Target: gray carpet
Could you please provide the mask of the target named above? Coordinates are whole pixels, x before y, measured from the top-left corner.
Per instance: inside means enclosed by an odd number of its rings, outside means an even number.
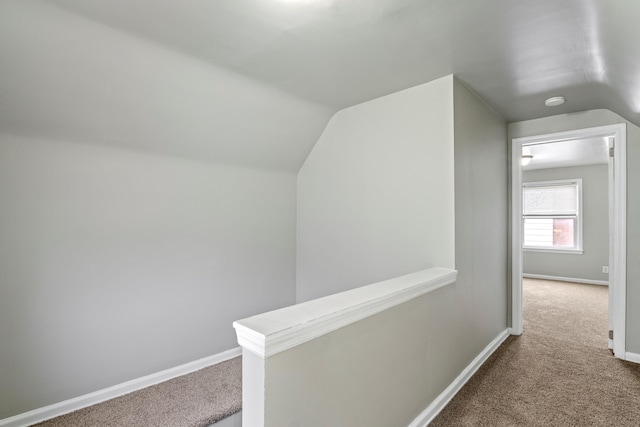
[[[152,427],[206,427],[241,410],[241,356],[213,366],[95,405],[37,424],[38,427],[89,427],[93,426],[110,427],[120,426]]]
[[[508,338],[434,420],[430,425],[434,427],[443,426],[640,426],[640,365],[615,359],[607,348],[607,288],[602,286],[533,280],[525,280],[523,293],[524,331],[522,336]]]

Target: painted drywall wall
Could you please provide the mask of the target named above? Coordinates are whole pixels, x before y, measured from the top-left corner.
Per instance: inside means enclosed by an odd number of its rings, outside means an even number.
[[[360,407],[381,405],[377,384],[399,388],[402,398],[387,402],[388,413],[370,419],[371,412],[361,411],[363,418],[343,420],[349,411],[326,411],[322,421],[332,425],[405,425],[418,416],[507,325],[507,152],[506,123],[463,84],[449,77],[341,111],[333,119],[298,175],[298,244],[297,299],[302,301],[376,281],[425,265],[454,262],[460,280],[422,298],[313,341],[268,361],[267,371],[285,375],[291,371],[301,374],[267,390],[267,403],[288,402],[285,409],[264,415],[275,425],[286,425],[317,411],[316,402],[329,402],[338,406],[334,389],[344,390],[350,404]],[[327,350],[323,343],[334,338],[346,343],[329,356],[345,360],[354,368],[337,374],[322,364],[311,367],[317,360],[313,355]],[[367,363],[367,352],[413,368],[411,375],[396,376]],[[298,390],[321,378],[316,397],[301,402]],[[429,337],[435,342],[422,341],[407,331],[419,330],[420,338]],[[441,229],[439,236],[428,228],[434,225]],[[356,392],[364,384],[362,393]]]
[[[523,171],[523,182],[530,182],[582,178],[582,213],[581,217],[583,225],[583,254],[570,253],[523,251],[523,272],[527,274],[542,275],[576,279],[586,279],[606,282],[608,278],[608,273],[602,273],[602,266],[608,266],[609,262],[608,183],[608,164]]]
[[[640,222],[633,219],[640,218],[640,168],[633,165],[640,164],[640,128],[614,113],[608,110],[601,109],[561,115],[509,124],[509,139],[591,127],[621,123],[626,123],[627,133],[627,274],[626,345],[629,352],[640,353]]]
[[[297,300],[301,302],[435,266],[454,267],[453,142],[453,118],[452,75],[437,80],[342,110],[332,118],[298,174]]]
[[[232,321],[295,303],[295,173],[227,166],[98,146],[22,138],[4,134],[0,136],[0,385],[0,419],[77,396],[237,347]]]
[[[270,357],[264,362],[266,379],[264,427],[293,426],[317,427],[326,426],[375,427],[408,426],[449,384],[448,370],[439,360],[431,357],[435,349],[450,341],[448,324],[457,316],[450,308],[455,304],[454,284],[422,296]],[[455,356],[456,351],[449,347],[449,355]]]
[[[55,6],[53,2],[10,0],[0,2],[0,60],[2,64],[2,82],[0,104],[0,128],[5,132],[53,139],[105,145],[207,160],[234,165],[265,167],[297,172],[335,110],[306,101],[228,70],[122,31],[95,22]]]
[[[455,362],[460,369],[465,366],[492,340],[507,327],[507,228],[507,151],[506,122],[468,88],[456,79],[454,85],[455,196],[455,253],[458,276],[455,286],[455,305],[449,309],[456,311],[457,325],[451,329],[441,348],[432,350],[442,366]]]
[[[0,102],[0,255],[0,419],[236,347],[231,321],[295,302],[295,175],[334,111],[142,38],[75,15],[46,1],[0,1],[0,55],[3,72]]]

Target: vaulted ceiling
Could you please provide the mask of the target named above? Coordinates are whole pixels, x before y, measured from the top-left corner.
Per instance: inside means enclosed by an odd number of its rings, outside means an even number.
[[[0,127],[17,132],[47,133],[62,138],[93,138],[123,146],[163,147],[162,152],[207,153],[224,161],[259,163],[273,156],[265,165],[296,170],[332,113],[339,109],[454,73],[509,122],[605,107],[640,125],[640,0],[134,0],[5,0],[0,3]],[[568,102],[558,107],[544,107],[545,97],[563,94]],[[244,151],[257,150],[256,158]],[[177,122],[162,130],[171,119]],[[207,100],[198,99],[198,90]]]

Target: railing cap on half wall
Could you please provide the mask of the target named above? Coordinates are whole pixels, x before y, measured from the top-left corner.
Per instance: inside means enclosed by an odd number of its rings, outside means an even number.
[[[443,268],[431,268],[417,272],[313,300],[236,321],[232,324],[236,330],[238,342],[243,348],[263,357],[267,357],[289,349],[343,327],[429,292],[455,282],[457,275],[457,270]]]

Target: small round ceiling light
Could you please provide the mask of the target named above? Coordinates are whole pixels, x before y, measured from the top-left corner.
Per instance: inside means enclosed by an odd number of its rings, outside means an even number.
[[[566,100],[564,96],[558,96],[554,97],[551,97],[545,100],[545,105],[549,107],[557,106],[560,105],[564,104]]]

